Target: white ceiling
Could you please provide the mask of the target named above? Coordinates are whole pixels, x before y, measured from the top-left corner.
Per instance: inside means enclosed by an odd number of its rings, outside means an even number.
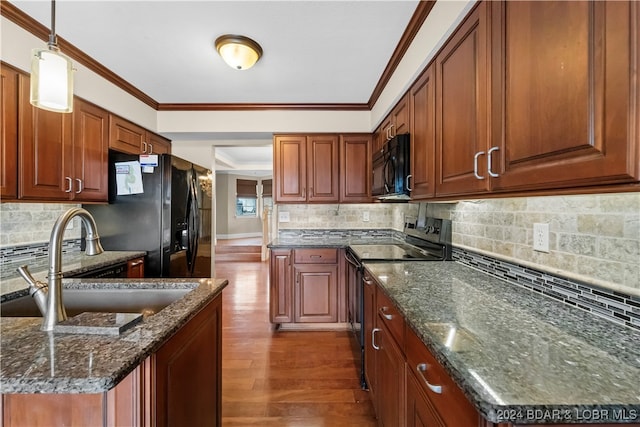
[[[101,1],[57,0],[56,5],[56,33],[159,103],[238,103],[279,104],[335,103],[367,104],[417,5],[417,0],[255,1]],[[213,43],[217,37],[225,33],[240,34],[253,38],[263,47],[264,55],[252,69],[240,71],[228,67],[216,53]],[[271,148],[249,149],[245,146],[237,149],[225,148],[217,153],[221,168],[262,170],[255,165],[271,165]],[[51,22],[49,0],[11,0],[17,7],[49,28]],[[245,139],[256,139],[256,135],[220,135],[214,138],[226,146]],[[183,141],[198,141],[198,135],[185,134]],[[211,142],[212,136],[207,135],[205,139]],[[269,142],[270,134],[263,138]]]
[[[56,5],[56,33],[160,103],[366,103],[399,41],[417,5],[417,0],[268,1],[89,1],[57,0]],[[257,41],[265,51],[262,59],[251,69],[244,71],[235,70],[226,65],[218,55],[213,44],[217,37],[227,33],[247,35]],[[13,4],[49,28],[51,21],[49,0],[11,0]]]

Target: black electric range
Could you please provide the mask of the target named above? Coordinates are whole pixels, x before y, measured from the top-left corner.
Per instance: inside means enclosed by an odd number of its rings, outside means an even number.
[[[420,214],[418,218],[406,218],[404,229],[405,239],[396,243],[356,245],[351,245],[347,248],[346,257],[349,265],[347,286],[348,294],[348,319],[358,343],[361,354],[361,384],[363,388],[367,387],[364,375],[364,300],[363,296],[364,290],[364,272],[363,262],[434,261],[448,261],[452,259],[451,230],[451,221],[446,219],[428,218]]]

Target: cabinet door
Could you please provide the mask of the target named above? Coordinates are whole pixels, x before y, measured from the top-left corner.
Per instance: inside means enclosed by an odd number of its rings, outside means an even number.
[[[134,154],[134,155],[143,153],[143,149],[146,145],[146,131],[145,129],[115,115],[110,114],[109,121],[109,148],[125,153]]]
[[[307,137],[307,163],[308,167],[307,180],[308,202],[339,202],[339,148],[337,135],[314,135]]]
[[[18,93],[20,72],[17,70],[2,63],[0,69],[0,107],[2,110],[0,115],[1,119],[0,142],[0,197],[4,200],[16,199],[18,195],[17,185],[18,173],[17,167],[18,155]]]
[[[181,426],[221,426],[221,356],[222,350],[221,341],[221,295],[219,295],[204,308],[155,353],[155,399],[153,407],[156,411],[156,427]]]
[[[372,148],[372,155],[381,150],[383,146],[384,142],[386,142],[386,137],[384,129],[382,125],[380,125],[375,131],[373,135]]]
[[[378,344],[380,348],[377,353],[376,357],[377,385],[377,395],[376,400],[378,411],[378,417],[381,425],[387,427],[404,426],[405,404],[405,383],[404,379],[405,367],[404,356],[392,337],[390,332],[385,325],[380,324],[379,339]]]
[[[390,134],[392,137],[398,135],[408,133],[410,132],[411,117],[410,112],[410,105],[409,98],[408,94],[399,100],[391,114],[391,129]]]
[[[274,168],[275,202],[304,202],[307,198],[306,190],[307,172],[306,137],[298,135],[290,135],[286,136],[276,136],[274,139]]]
[[[417,200],[435,196],[435,90],[434,86],[435,80],[434,66],[430,65],[411,88],[409,93],[412,116],[410,137],[411,141],[411,198]]]
[[[270,256],[270,318],[272,323],[288,323],[293,322],[293,284],[291,259],[292,257],[291,250],[273,249]]]
[[[127,262],[127,278],[144,278],[144,257],[140,257]]]
[[[108,112],[92,104],[75,97],[74,103],[73,122],[74,129],[73,138],[73,166],[74,172],[72,177],[74,186],[73,196],[74,200],[83,201],[108,201]]]
[[[554,1],[550,2],[491,2],[493,25],[493,97],[494,101],[492,145],[498,149],[493,159],[500,176],[492,179],[492,189],[555,188],[632,181],[640,179],[637,145],[637,106],[632,101],[638,94],[638,80],[633,75],[633,59],[638,57],[638,5],[633,2],[615,1],[571,2]]]
[[[373,399],[371,399],[375,406],[377,390],[376,373],[376,359],[377,351],[374,345],[377,347],[379,342],[378,337],[379,330],[377,329],[376,318],[376,295],[374,282],[366,272],[364,274],[363,297],[363,316],[364,338],[364,365],[365,379]]]
[[[468,194],[487,189],[486,168],[478,168],[478,175],[486,179],[477,179],[474,173],[474,158],[478,158],[479,164],[486,164],[487,138],[487,67],[486,2],[480,2],[464,21],[436,58],[435,64],[436,70],[436,191],[438,195]]]
[[[19,106],[20,122],[19,145],[19,198],[24,199],[51,200],[71,200],[73,193],[72,160],[72,114],[56,113],[34,107],[30,104],[29,97],[30,84],[28,77],[21,75],[19,81]]]
[[[407,368],[406,377],[406,427],[446,427],[446,424],[440,418],[432,407],[427,398],[422,391],[414,375]]]
[[[371,151],[371,135],[367,134],[361,135],[344,135],[340,137],[340,169],[341,173],[340,178],[340,202],[371,202],[371,197],[370,193],[371,167],[372,156]]]
[[[337,322],[338,318],[338,269],[337,265],[332,265],[308,264],[308,265],[295,265],[295,322],[302,323],[330,323]]]
[[[171,154],[171,144],[170,140],[164,138],[156,134],[147,131],[146,140],[146,147],[143,144],[143,150],[146,148],[148,154]]]

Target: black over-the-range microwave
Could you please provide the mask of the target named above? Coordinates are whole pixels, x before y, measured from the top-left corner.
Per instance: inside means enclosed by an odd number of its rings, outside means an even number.
[[[409,134],[397,135],[384,144],[382,149],[375,153],[373,157],[373,163],[372,196],[384,200],[409,200],[410,196],[410,192],[409,179],[411,178],[410,171],[410,139]]]

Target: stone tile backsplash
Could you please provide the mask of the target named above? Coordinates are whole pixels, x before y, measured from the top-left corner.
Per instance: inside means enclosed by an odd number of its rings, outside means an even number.
[[[275,221],[278,221],[278,212],[289,212],[290,222],[277,222],[278,230],[295,229],[391,229],[403,231],[405,215],[417,216],[419,205],[406,203],[372,203],[368,204],[287,204],[277,205],[274,214]],[[369,221],[364,221],[363,216],[366,211],[369,215]]]
[[[453,226],[453,245],[527,264],[537,268],[609,289],[640,295],[640,193],[614,193],[608,194],[512,198],[463,201],[453,204],[428,204],[427,215],[451,219]],[[533,223],[548,223],[550,231],[550,253],[533,251]]]
[[[75,204],[13,203],[1,203],[0,208],[0,247],[21,246],[49,241],[52,228],[58,217],[70,208],[80,206]],[[65,231],[64,236],[65,240],[79,238],[81,237],[81,224],[77,218],[72,221],[74,227]]]

